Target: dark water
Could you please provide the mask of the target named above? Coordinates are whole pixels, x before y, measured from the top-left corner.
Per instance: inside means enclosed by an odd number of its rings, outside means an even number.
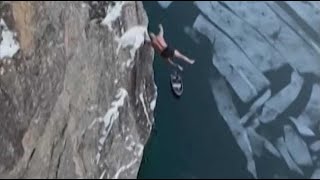
[[[192,25],[199,12],[191,2],[172,3],[167,10],[163,10],[156,1],[152,2],[143,2],[149,18],[149,30],[158,33],[158,24],[162,22],[164,29],[164,35],[168,42],[175,47],[188,56],[195,59],[196,63],[192,66],[182,63],[184,67],[183,77],[184,79],[184,93],[179,100],[172,95],[169,82],[169,75],[172,70],[168,64],[156,54],[154,65],[156,83],[158,87],[158,98],[155,113],[155,126],[148,144],[145,149],[144,156],[138,176],[140,178],[252,178],[246,169],[246,160],[243,154],[238,147],[227,125],[218,112],[209,84],[209,78],[215,75],[216,71],[212,65],[212,48],[209,42],[206,38],[202,37],[199,45],[194,43],[189,36],[184,33],[184,27]],[[175,9],[181,9],[179,12]]]

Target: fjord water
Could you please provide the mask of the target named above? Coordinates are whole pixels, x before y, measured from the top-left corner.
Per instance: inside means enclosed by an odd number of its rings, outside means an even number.
[[[315,2],[195,2],[143,2],[149,18],[149,30],[158,33],[158,23],[163,24],[165,37],[169,43],[197,62],[191,66],[180,62],[184,67],[183,77],[184,83],[184,93],[180,99],[175,99],[170,90],[169,76],[173,69],[156,54],[154,64],[155,78],[158,89],[158,98],[155,114],[155,125],[150,140],[144,151],[144,156],[138,178],[283,178],[320,177],[320,156],[311,146],[318,143],[320,135],[320,114],[317,107],[320,102],[320,60],[320,5]],[[247,115],[249,119],[245,123],[239,119]],[[260,107],[251,109],[251,105],[261,103]],[[258,101],[266,95],[267,97],[263,103]]]
[[[170,90],[169,77],[172,68],[157,55],[155,55],[154,65],[155,79],[158,89],[158,98],[155,113],[155,126],[148,144],[145,149],[143,162],[142,162],[139,174],[139,178],[234,178],[242,178],[251,177],[246,170],[246,162],[231,133],[226,124],[219,114],[212,95],[211,89],[209,84],[208,77],[213,75],[215,70],[212,65],[212,57],[211,46],[206,38],[200,38],[202,43],[198,44],[194,43],[184,32],[186,26],[192,27],[194,21],[199,12],[191,2],[181,2],[172,4],[169,9],[163,10],[156,1],[143,2],[149,18],[149,31],[159,32],[158,24],[162,23],[166,40],[187,55],[196,60],[195,64],[191,66],[180,62],[184,67],[183,77],[184,85],[184,93],[180,99],[175,99]]]

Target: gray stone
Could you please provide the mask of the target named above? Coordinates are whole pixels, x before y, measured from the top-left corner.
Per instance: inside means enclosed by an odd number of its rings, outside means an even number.
[[[153,51],[149,45],[142,45],[136,52],[128,47],[120,48],[117,55],[117,39],[133,27],[138,25],[146,27],[149,22],[141,2],[125,2],[119,12],[114,9],[113,3],[105,2],[96,7],[94,3],[80,2],[70,2],[38,1],[36,2],[0,2],[0,9],[10,13],[5,14],[0,11],[0,19],[4,20],[10,31],[17,32],[20,50],[11,57],[13,63],[4,65],[0,62],[0,66],[4,68],[4,72],[0,77],[0,119],[1,123],[0,140],[0,178],[7,178],[118,178],[136,178],[142,157],[143,148],[149,137],[153,122],[153,110],[151,104],[155,104],[156,88],[154,84],[152,63]],[[99,23],[111,12],[120,14],[110,21],[111,29]],[[102,121],[107,113],[112,114],[113,125],[107,127],[109,134],[105,136],[106,127]],[[127,67],[130,57],[132,64]],[[135,53],[132,60],[130,52]],[[111,11],[104,12],[106,8]],[[120,98],[122,103],[118,104]],[[101,141],[104,136],[105,140]]]

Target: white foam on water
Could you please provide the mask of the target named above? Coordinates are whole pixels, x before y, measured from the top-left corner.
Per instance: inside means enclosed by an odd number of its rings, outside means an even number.
[[[112,24],[115,20],[121,16],[121,13],[123,5],[125,5],[125,1],[115,1],[115,3],[114,7],[112,7],[108,8],[106,15],[106,17],[102,20],[101,24],[104,25],[106,25],[109,29],[111,32],[112,28]]]
[[[15,53],[20,49],[19,43],[14,39],[15,35],[14,33],[9,30],[6,24],[3,19],[0,19],[0,27],[2,27],[2,31],[1,38],[2,36],[2,41],[0,41],[0,59],[2,59],[6,57],[12,58]]]

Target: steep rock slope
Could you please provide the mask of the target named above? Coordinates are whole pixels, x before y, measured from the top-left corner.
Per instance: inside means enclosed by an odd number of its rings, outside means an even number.
[[[1,125],[0,138],[0,177],[15,178],[135,178],[141,161],[144,146],[149,136],[153,122],[153,112],[156,96],[156,87],[154,83],[152,66],[153,52],[149,45],[143,44],[148,21],[141,2],[9,2],[1,1],[0,6],[0,118]]]

